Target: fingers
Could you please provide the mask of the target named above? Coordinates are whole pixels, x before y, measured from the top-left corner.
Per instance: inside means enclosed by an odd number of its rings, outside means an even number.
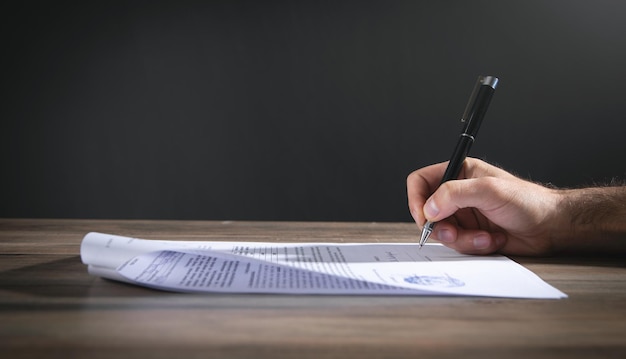
[[[412,216],[416,223],[422,225],[425,221],[423,213],[423,206],[426,201],[437,188],[446,169],[447,163],[441,163],[422,168],[411,173],[407,178],[407,194],[409,209]]]
[[[485,222],[485,217],[481,214],[495,211],[509,201],[505,189],[507,180],[515,177],[503,170],[477,159],[467,158],[459,177],[465,179],[461,181],[449,181],[440,185],[440,181],[447,166],[447,162],[432,165],[418,170],[407,177],[407,193],[410,211],[416,223],[421,226],[428,220],[437,222],[432,237],[445,245],[465,254],[490,254],[500,250],[506,245],[506,236],[502,233],[488,231],[489,227]]]
[[[416,170],[407,177],[407,195],[410,212],[417,224],[423,224],[427,218],[431,220],[435,217],[439,219],[447,217],[456,210],[447,206],[446,210],[440,213],[441,207],[438,207],[443,203],[444,198],[428,203],[426,201],[438,188],[447,166],[447,162],[443,162]],[[478,159],[472,158],[466,158],[463,168],[459,177],[468,179],[475,178],[489,177],[504,178],[512,178],[513,176],[507,172]],[[424,217],[424,211],[428,211],[428,215]],[[423,206],[427,204],[429,208]]]
[[[485,255],[495,253],[501,250],[506,245],[506,236],[502,233],[492,233],[482,230],[469,230],[461,229],[448,222],[444,221],[436,224],[433,233],[433,238],[439,241],[446,246],[456,250],[461,253],[476,255]]]

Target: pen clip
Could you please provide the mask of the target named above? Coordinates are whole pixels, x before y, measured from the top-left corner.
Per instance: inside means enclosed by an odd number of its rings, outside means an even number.
[[[464,123],[469,120],[472,113],[472,108],[475,102],[477,94],[478,94],[480,87],[484,85],[492,87],[494,91],[497,86],[498,82],[498,78],[493,76],[479,76],[475,85],[473,89],[470,97],[463,114],[461,118],[461,122]]]

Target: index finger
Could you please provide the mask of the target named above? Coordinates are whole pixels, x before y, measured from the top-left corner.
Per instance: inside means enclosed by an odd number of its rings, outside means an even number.
[[[421,225],[425,222],[423,211],[423,207],[426,201],[438,187],[440,183],[447,166],[447,162],[443,162],[419,169],[411,173],[407,178],[407,194],[409,210],[415,222]]]

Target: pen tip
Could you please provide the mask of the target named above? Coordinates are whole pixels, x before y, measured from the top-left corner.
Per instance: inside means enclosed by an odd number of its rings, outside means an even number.
[[[424,226],[422,231],[419,243],[419,248],[421,249],[424,244],[425,244],[429,237],[432,232],[432,226],[433,226],[432,222],[427,222]]]

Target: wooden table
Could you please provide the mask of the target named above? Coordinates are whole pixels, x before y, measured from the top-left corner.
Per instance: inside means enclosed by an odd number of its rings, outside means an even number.
[[[622,358],[626,357],[626,261],[623,257],[603,258],[513,258],[570,296],[561,300],[535,300],[459,297],[244,295],[199,295],[166,293],[89,276],[79,258],[79,245],[86,232],[95,231],[152,239],[274,241],[415,242],[418,234],[414,225],[407,223],[316,223],[270,222],[167,221],[0,219],[0,352],[3,358],[33,357],[86,358],[288,358],[410,358]]]

